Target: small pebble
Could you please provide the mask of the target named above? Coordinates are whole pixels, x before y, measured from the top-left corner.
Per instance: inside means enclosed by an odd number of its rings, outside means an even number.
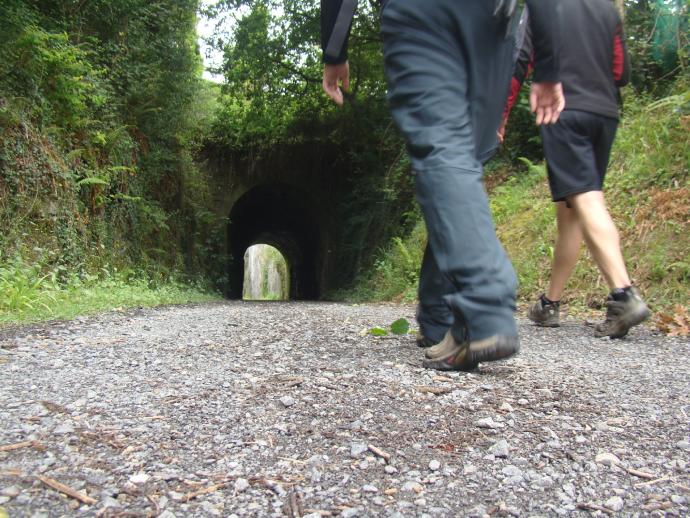
[[[296,401],[293,397],[289,396],[284,396],[280,398],[280,401],[285,408],[290,407],[294,405],[295,405]]]
[[[509,453],[509,445],[505,439],[501,439],[489,448],[489,453],[497,457],[503,458],[508,457]]]
[[[358,457],[367,451],[368,451],[368,445],[365,443],[356,442],[351,444],[350,451],[350,456],[354,458]]]
[[[488,418],[483,418],[476,421],[476,425],[480,428],[494,429],[503,428],[505,425],[502,423],[498,423],[494,421],[491,417],[486,417]]]
[[[129,477],[129,481],[134,484],[141,484],[145,483],[150,479],[150,475],[149,475],[145,473],[139,473]]]
[[[624,506],[624,500],[619,496],[614,496],[605,501],[604,506],[613,511],[617,512],[622,510]]]
[[[601,453],[595,456],[595,462],[608,466],[611,466],[620,464],[620,459],[615,455],[611,453]]]
[[[63,423],[63,424],[57,426],[54,431],[55,434],[69,434],[74,432],[74,427],[71,425],[67,423]]]
[[[408,481],[403,485],[402,490],[407,492],[411,492],[420,493],[424,490],[424,488],[420,483],[412,481]]]
[[[1,495],[13,498],[17,497],[21,492],[21,489],[17,486],[8,486],[10,487],[3,488],[0,492]]]
[[[235,491],[240,492],[240,493],[246,491],[250,486],[250,484],[248,480],[240,477],[241,478],[236,479],[234,486]]]

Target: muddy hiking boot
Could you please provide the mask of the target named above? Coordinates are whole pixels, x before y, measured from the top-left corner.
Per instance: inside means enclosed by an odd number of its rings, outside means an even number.
[[[595,336],[600,337],[608,336],[612,338],[621,338],[627,335],[630,328],[641,323],[651,316],[651,312],[642,299],[637,288],[632,286],[626,288],[613,290],[610,294],[606,302],[607,311],[605,321],[595,326]]]
[[[424,355],[428,358],[434,357],[439,355],[438,351],[441,346],[445,341],[447,334],[444,337],[440,342],[432,340],[420,332],[418,332],[416,336],[416,343],[418,347],[427,349]],[[467,330],[463,329],[464,336],[468,335],[467,334]]]
[[[479,363],[485,361],[494,361],[504,359],[516,354],[519,350],[519,341],[517,336],[509,336],[495,335],[481,340],[457,342],[449,331],[445,336],[442,342],[428,349],[423,364],[425,368],[446,371],[450,370],[469,371],[476,369]]]
[[[545,294],[542,294],[530,308],[528,312],[528,318],[533,322],[539,326],[546,327],[560,327],[560,301],[551,301],[546,298]]]

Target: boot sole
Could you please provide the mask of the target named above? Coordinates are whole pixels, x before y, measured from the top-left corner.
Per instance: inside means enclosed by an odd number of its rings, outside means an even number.
[[[430,369],[441,371],[453,371],[470,372],[475,371],[478,367],[478,362],[466,362],[458,366],[449,362],[444,359],[425,359],[423,362],[423,367]]]
[[[508,358],[518,353],[520,348],[518,337],[500,337],[490,337],[486,339],[470,343],[470,347],[468,353],[468,363],[474,363],[490,361],[496,361]]]
[[[559,320],[553,321],[547,320],[541,321],[533,317],[532,315],[528,314],[527,316],[529,320],[535,324],[536,326],[543,327],[547,327],[551,328],[560,327],[560,322]]]
[[[530,319],[535,325],[539,327],[554,328],[560,327],[562,325],[558,322],[556,323],[542,322],[538,322],[534,320]]]

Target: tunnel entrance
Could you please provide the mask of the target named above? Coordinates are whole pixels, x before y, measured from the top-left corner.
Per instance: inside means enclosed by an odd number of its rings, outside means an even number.
[[[282,253],[274,247],[264,244],[255,244],[248,248],[244,256],[243,300],[289,300],[289,267]]]
[[[318,299],[320,295],[319,277],[321,233],[318,223],[316,204],[305,192],[285,184],[269,184],[253,188],[237,200],[230,212],[228,227],[228,240],[231,257],[229,268],[229,298],[241,299],[244,291],[244,254],[252,245],[267,244],[277,249],[284,256],[289,274],[289,291],[288,298],[293,300]]]

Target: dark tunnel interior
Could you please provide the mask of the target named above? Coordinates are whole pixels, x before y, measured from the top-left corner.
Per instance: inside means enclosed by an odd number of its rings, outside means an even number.
[[[318,268],[319,268],[320,232],[315,206],[306,193],[284,184],[271,184],[253,188],[242,196],[234,205],[229,215],[228,232],[228,240],[231,257],[229,268],[230,289],[227,296],[234,299],[242,299],[244,274],[244,253],[253,244],[268,244],[278,249],[286,259],[290,275],[290,300],[314,300],[320,297]]]

